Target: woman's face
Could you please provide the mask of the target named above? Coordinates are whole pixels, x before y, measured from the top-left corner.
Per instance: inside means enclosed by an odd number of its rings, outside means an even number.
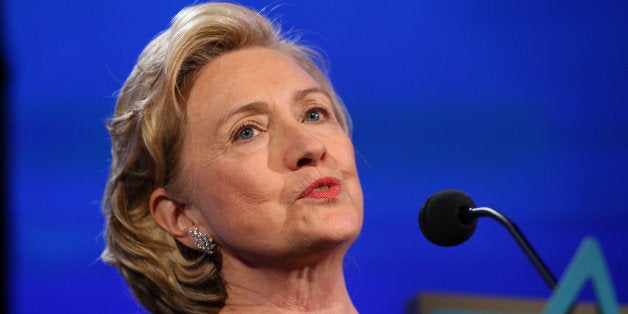
[[[208,230],[221,247],[223,256],[234,256],[247,262],[260,263],[302,258],[308,254],[339,248],[346,250],[358,235],[362,224],[363,199],[351,141],[335,117],[331,101],[320,85],[290,58],[278,52],[263,48],[248,48],[221,56],[202,68],[187,95],[187,122],[183,158],[191,189],[192,217],[196,216],[196,223]]]

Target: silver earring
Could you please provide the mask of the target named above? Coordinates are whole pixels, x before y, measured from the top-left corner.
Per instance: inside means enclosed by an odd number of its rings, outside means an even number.
[[[199,230],[198,227],[191,227],[189,232],[194,242],[194,244],[199,250],[211,255],[214,253],[215,245],[213,238],[208,236],[208,234]]]

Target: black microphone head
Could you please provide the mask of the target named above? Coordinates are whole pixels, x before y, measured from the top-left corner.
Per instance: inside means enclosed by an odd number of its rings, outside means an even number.
[[[434,194],[427,199],[421,208],[418,219],[420,228],[424,236],[432,243],[442,246],[453,246],[461,244],[471,237],[477,225],[477,218],[468,215],[468,209],[475,208],[475,204],[471,198],[463,192],[456,190],[444,190]]]

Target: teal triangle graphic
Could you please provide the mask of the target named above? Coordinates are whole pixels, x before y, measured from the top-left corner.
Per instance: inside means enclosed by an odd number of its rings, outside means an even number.
[[[546,304],[543,314],[566,313],[570,307],[576,300],[585,283],[591,279],[597,299],[597,303],[602,313],[609,314],[619,313],[619,308],[612,283],[605,260],[597,240],[592,237],[585,237],[556,288]]]
[[[579,293],[587,282],[591,281],[596,295],[600,313],[607,314],[619,314],[619,307],[613,286],[605,260],[599,245],[596,239],[588,236],[584,238],[569,264],[560,281],[546,304],[542,314],[549,314],[568,313],[571,306],[577,299]],[[484,312],[448,309],[441,309],[430,312],[430,314],[513,314],[513,312],[502,312],[498,311]]]

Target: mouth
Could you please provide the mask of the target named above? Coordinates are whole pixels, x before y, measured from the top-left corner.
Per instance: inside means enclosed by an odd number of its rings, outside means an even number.
[[[298,198],[299,199],[305,198],[324,199],[334,199],[339,195],[342,190],[341,182],[337,179],[332,177],[324,177],[316,180],[306,187],[301,193]]]

